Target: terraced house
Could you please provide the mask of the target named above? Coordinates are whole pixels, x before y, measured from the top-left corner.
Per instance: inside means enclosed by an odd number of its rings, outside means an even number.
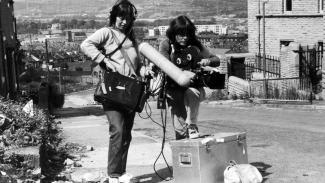
[[[277,74],[277,78],[284,78],[301,77],[310,78],[313,85],[313,89],[315,93],[320,93],[323,87],[323,94],[324,98],[324,82],[322,87],[320,81],[323,76],[324,79],[324,63],[325,21],[324,0],[248,0],[248,46],[249,52],[259,55],[261,60],[268,64],[268,60],[264,57],[272,58],[278,56],[280,68]],[[271,68],[268,69],[266,64],[266,69],[270,71]],[[274,78],[274,75],[269,76]]]

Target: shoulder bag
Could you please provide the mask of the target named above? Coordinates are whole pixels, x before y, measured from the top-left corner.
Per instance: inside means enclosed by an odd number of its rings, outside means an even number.
[[[148,97],[149,97],[149,93],[146,87],[146,83],[139,80],[131,77],[125,76],[117,72],[105,71],[103,78],[99,82],[96,88],[94,95],[94,100],[100,103],[104,104],[108,104],[119,110],[130,112],[141,112]],[[135,68],[126,52],[122,46],[119,46],[121,52],[126,62],[131,69],[133,75],[137,76],[135,72]],[[124,42],[120,43],[116,36],[112,31],[113,36],[115,41],[120,45]]]

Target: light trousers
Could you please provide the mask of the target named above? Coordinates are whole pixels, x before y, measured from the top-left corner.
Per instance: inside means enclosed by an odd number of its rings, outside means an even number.
[[[203,88],[190,88],[192,87],[184,89],[185,88],[169,89],[167,91],[167,102],[171,112],[171,118],[174,128],[177,141],[178,139],[182,139],[187,137],[187,126],[191,124],[196,124],[198,120],[198,118],[200,102],[204,100],[205,98],[205,92]]]

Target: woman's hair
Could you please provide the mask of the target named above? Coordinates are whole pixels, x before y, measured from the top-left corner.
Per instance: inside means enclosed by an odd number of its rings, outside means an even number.
[[[115,4],[112,8],[110,12],[109,21],[109,26],[113,27],[115,25],[117,16],[118,17],[129,17],[131,18],[131,22],[127,28],[126,29],[126,35],[133,41],[131,42],[135,42],[135,38],[134,33],[132,29],[133,28],[133,24],[137,16],[137,10],[133,4],[130,1],[126,0],[117,0]]]
[[[195,46],[202,50],[202,45],[195,35],[196,29],[196,28],[192,21],[187,17],[183,15],[181,16],[179,16],[171,21],[169,27],[166,32],[166,35],[171,42],[173,44],[176,46],[178,45],[176,41],[176,35],[186,35],[188,36],[188,40],[187,44]]]

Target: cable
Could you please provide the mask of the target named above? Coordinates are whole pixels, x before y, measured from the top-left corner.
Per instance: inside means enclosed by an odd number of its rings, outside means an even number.
[[[160,110],[161,124],[156,121],[152,118],[152,110],[148,102],[146,101],[144,108],[144,110],[147,116],[144,116],[139,113],[138,114],[140,118],[145,119],[149,119],[154,123],[161,127],[163,131],[163,135],[162,140],[160,152],[154,162],[153,167],[155,173],[160,179],[164,181],[168,181],[172,179],[166,179],[161,176],[157,171],[156,168],[156,164],[158,161],[160,157],[162,157],[171,175],[170,177],[172,177],[172,171],[170,166],[167,161],[163,151],[164,151],[166,140],[166,135],[167,115],[167,109],[162,109]],[[163,101],[166,102],[166,92],[160,90],[165,90],[165,81],[164,79],[165,75],[163,74],[158,74],[157,80],[151,86],[149,90],[150,90],[150,96],[154,97],[159,95],[160,92],[163,92]]]
[[[171,175],[170,177],[173,177],[173,174],[171,169],[167,161],[163,151],[164,151],[164,149],[166,141],[166,135],[167,117],[167,111],[166,107],[163,107],[160,112],[162,125],[163,135],[161,146],[161,150],[154,163],[153,168],[156,174],[160,179],[165,181],[169,181],[171,179],[166,179],[164,178],[160,175],[159,174],[156,169],[156,164],[159,158],[162,157]],[[164,78],[166,77],[163,73],[160,78],[160,81],[162,81],[160,85],[160,89],[162,93],[162,100],[165,104],[166,102],[166,89],[165,84],[166,79]],[[161,105],[164,106],[166,106],[166,104]]]
[[[140,114],[142,113],[138,113],[138,116],[142,119],[149,119],[154,123],[161,127],[163,127],[162,125],[157,122],[151,117],[152,113],[151,107],[150,106],[148,102],[146,101],[145,103],[144,110],[147,116],[145,117]]]
[[[173,174],[172,171],[167,161],[163,151],[165,146],[166,136],[166,131],[167,115],[167,110],[165,109],[161,109],[161,114],[163,130],[163,138],[161,146],[161,150],[159,154],[154,163],[153,168],[155,172],[155,173],[160,179],[164,181],[168,181],[172,179],[166,179],[164,178],[157,172],[156,167],[156,163],[157,163],[159,158],[162,156],[167,167],[168,168],[172,178]]]

